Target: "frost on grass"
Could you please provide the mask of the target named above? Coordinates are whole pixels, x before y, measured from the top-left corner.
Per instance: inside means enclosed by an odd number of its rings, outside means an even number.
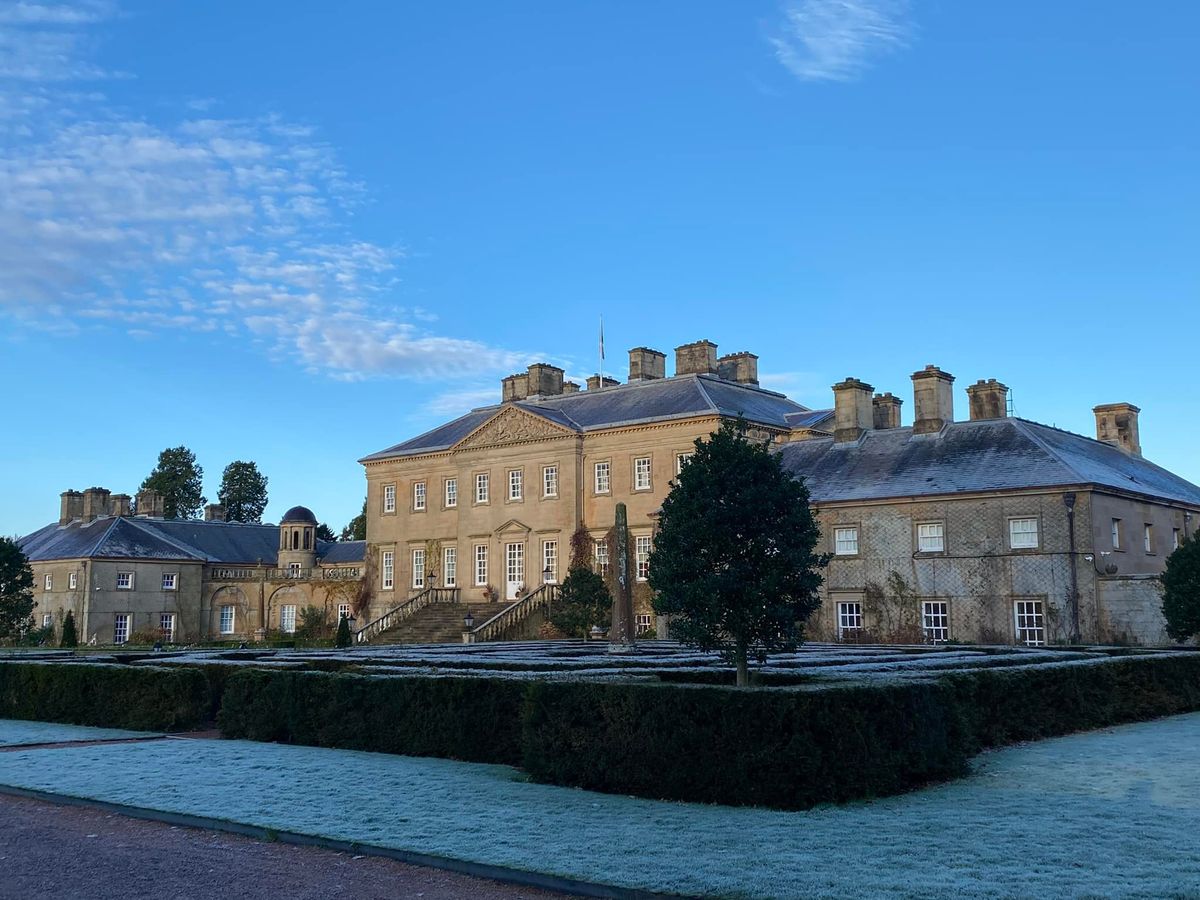
[[[51,743],[124,739],[153,736],[152,733],[20,720],[0,719],[0,746],[10,746]]]
[[[968,779],[879,801],[793,812],[658,802],[524,782],[508,767],[247,742],[178,740],[0,752],[0,783],[243,822],[250,824],[663,892],[726,897],[1200,897],[1200,860],[1193,837],[1200,829],[1200,713],[1051,740],[985,754]],[[137,779],[112,778],[112,772],[137,772]]]

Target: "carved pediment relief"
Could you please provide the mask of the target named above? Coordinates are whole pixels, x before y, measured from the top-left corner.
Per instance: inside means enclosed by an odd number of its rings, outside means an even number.
[[[453,449],[458,450],[561,437],[572,435],[572,431],[529,412],[512,407],[507,407],[499,412],[461,440]]]
[[[516,519],[512,519],[507,522],[496,529],[496,534],[505,536],[520,535],[528,535],[533,529]]]

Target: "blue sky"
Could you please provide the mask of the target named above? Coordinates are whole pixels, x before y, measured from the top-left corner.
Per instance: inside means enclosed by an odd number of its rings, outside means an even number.
[[[300,502],[339,529],[360,507],[365,479],[355,460],[499,395],[498,378],[542,358],[580,378],[595,370],[597,319],[604,312],[609,370],[623,375],[629,346],[672,347],[699,338],[758,353],[764,382],[813,407],[830,405],[829,385],[851,374],[908,399],[912,371],[934,362],[957,376],[956,409],[966,417],[965,385],[992,376],[1011,385],[1017,414],[1091,435],[1093,404],[1125,400],[1139,404],[1146,456],[1200,482],[1192,383],[1200,274],[1200,71],[1193,52],[1200,8],[1181,0],[1143,5],[1075,0],[994,4],[888,0],[439,3],[29,2],[0,2],[0,367],[14,404],[0,449],[0,533],[24,533],[56,517],[59,491],[96,485],[133,492],[166,445],[195,449],[214,500],[222,467],[233,459],[255,459],[271,481],[267,519]]]

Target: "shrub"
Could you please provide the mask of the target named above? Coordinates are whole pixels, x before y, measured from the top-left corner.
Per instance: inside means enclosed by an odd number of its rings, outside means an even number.
[[[344,615],[339,620],[334,643],[336,647],[342,649],[350,647],[353,642],[352,636],[348,620]]]
[[[203,672],[193,669],[173,669],[145,666],[96,665],[80,663],[19,663],[1,662],[0,667],[0,718],[32,719],[104,727],[157,731],[176,731],[196,728],[206,720],[209,706],[209,688]]]
[[[520,742],[521,682],[501,679],[428,678],[241,669],[227,679],[218,724],[225,737],[496,763],[520,764]]]
[[[1176,641],[1183,641],[1200,635],[1200,539],[1192,538],[1186,540],[1167,557],[1164,573],[1161,577],[1162,597],[1162,611],[1167,624],[1166,629],[1169,636]]]
[[[72,648],[77,647],[78,643],[77,633],[75,619],[72,611],[68,611],[64,619],[60,641],[60,647],[65,648]]]

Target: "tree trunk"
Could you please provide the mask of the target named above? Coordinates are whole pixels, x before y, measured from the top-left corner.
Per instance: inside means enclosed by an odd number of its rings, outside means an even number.
[[[747,662],[748,650],[747,646],[743,643],[739,642],[736,648],[735,655],[737,675],[736,676],[736,684],[739,688],[748,686],[748,666]]]

